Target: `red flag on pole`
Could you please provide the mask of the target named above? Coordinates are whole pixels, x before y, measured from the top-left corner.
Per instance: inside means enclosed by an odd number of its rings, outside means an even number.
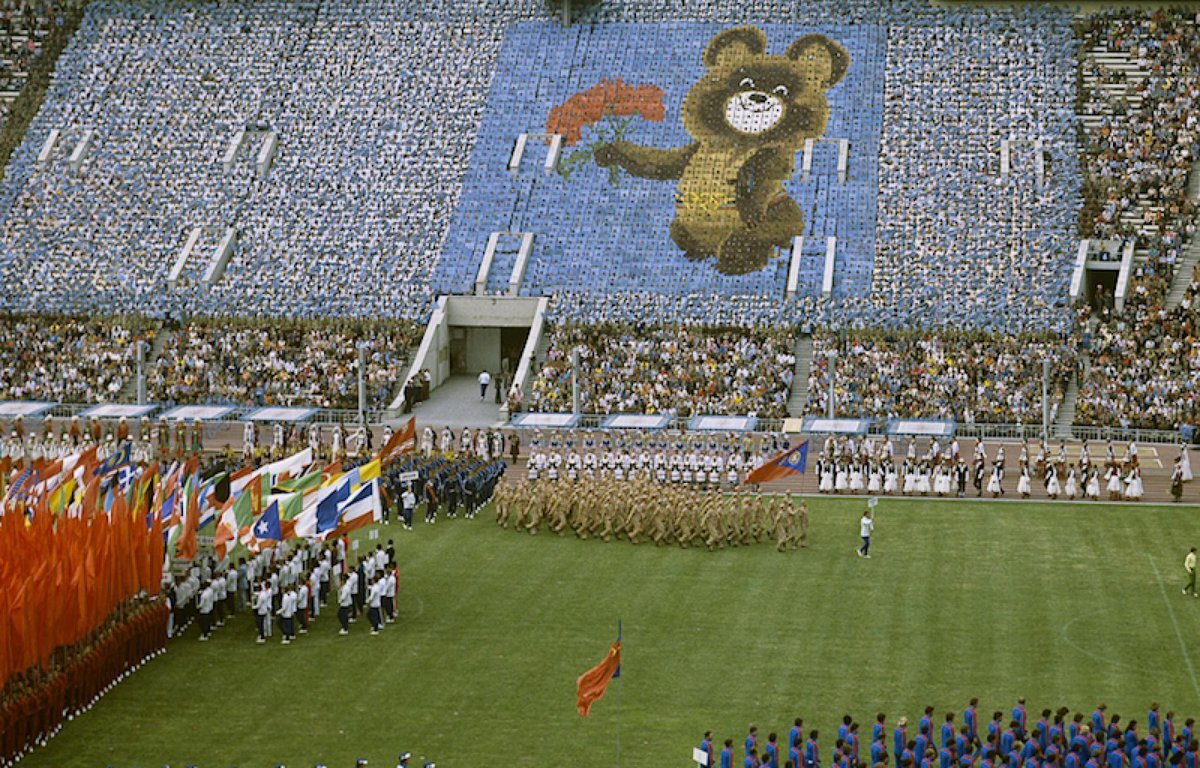
[[[577,709],[580,715],[584,717],[588,716],[591,704],[602,697],[608,684],[620,667],[620,657],[621,641],[613,642],[606,657],[598,664],[581,675],[577,680]]]

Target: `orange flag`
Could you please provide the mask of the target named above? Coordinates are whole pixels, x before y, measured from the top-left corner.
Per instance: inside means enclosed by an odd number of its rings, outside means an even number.
[[[587,717],[591,704],[602,697],[609,682],[619,671],[621,643],[618,639],[612,644],[606,657],[598,664],[581,675],[577,680],[577,709],[581,717]]]
[[[378,455],[382,466],[386,466],[399,456],[415,450],[416,446],[415,417],[411,417],[403,428],[393,433],[387,444],[383,446]]]

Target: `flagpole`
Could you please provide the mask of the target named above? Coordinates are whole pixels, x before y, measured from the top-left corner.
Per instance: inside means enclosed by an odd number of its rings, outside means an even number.
[[[621,712],[621,690],[623,686],[622,680],[623,676],[618,676],[617,694],[616,737],[616,766],[619,768],[620,764],[620,734]],[[618,618],[618,642],[621,642],[621,620]]]

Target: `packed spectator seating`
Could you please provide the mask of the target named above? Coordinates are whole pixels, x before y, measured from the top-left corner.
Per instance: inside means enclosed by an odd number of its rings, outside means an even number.
[[[60,10],[69,4],[69,0],[3,0],[0,4],[0,125],[7,119],[11,106],[28,80],[30,62],[41,52],[42,42],[56,24],[61,24]]]
[[[742,414],[774,419],[784,415],[794,364],[792,335],[785,331],[737,331],[681,326],[607,326],[559,325],[550,336],[549,348],[527,402],[529,410],[552,412],[572,410],[571,353],[578,348],[580,407],[585,413],[661,413],[687,417],[699,414]]]
[[[224,403],[236,405],[293,405],[356,409],[357,405],[357,344],[368,345],[367,404],[370,409],[387,407],[403,377],[409,351],[419,338],[419,329],[411,323],[392,321],[264,321],[194,320],[170,336],[147,379],[150,399],[165,403]]]
[[[42,399],[71,403],[93,403],[114,399],[128,380],[135,376],[136,341],[153,339],[154,331],[145,321],[127,318],[92,318],[37,315],[2,315],[0,319],[0,400]]]
[[[1200,152],[1200,129],[1196,124],[1196,102],[1200,95],[1200,31],[1195,10],[1156,9],[1149,11],[1116,8],[1081,20],[1082,50],[1104,49],[1113,54],[1124,54],[1145,78],[1133,80],[1126,71],[1084,58],[1081,75],[1098,83],[1080,94],[1087,129],[1081,133],[1081,161],[1084,167],[1084,212],[1081,218],[1081,235],[1099,239],[1135,237],[1145,251],[1150,274],[1170,278],[1183,245],[1195,235],[1196,206],[1186,195],[1188,175]],[[1124,88],[1110,89],[1105,86],[1124,84]]]
[[[1149,293],[1127,304],[1124,314],[1098,326],[1093,343],[1090,368],[1082,380],[1076,423],[1174,430],[1181,425],[1200,425],[1200,269],[1196,270],[1182,304],[1173,310],[1165,310],[1161,292]]]
[[[809,383],[807,413],[823,415],[827,406],[830,354],[836,353],[834,368],[835,403],[837,415],[879,419],[899,417],[949,419],[965,423],[1012,423],[1035,424],[1042,422],[1042,368],[1045,358],[1052,361],[1049,391],[1052,421],[1058,409],[1068,378],[1073,374],[1074,358],[1064,342],[1044,337],[1030,336],[1001,337],[968,333],[931,335],[923,333],[894,334],[855,332],[843,340],[828,332],[814,337],[814,354]]]

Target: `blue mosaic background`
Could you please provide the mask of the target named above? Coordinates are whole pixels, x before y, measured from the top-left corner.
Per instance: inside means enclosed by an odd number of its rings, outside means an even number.
[[[720,275],[711,261],[689,263],[670,238],[676,182],[639,179],[623,174],[617,188],[609,184],[607,171],[590,163],[568,179],[542,171],[546,147],[531,141],[516,179],[505,170],[516,138],[521,132],[542,132],[551,109],[604,79],[656,85],[664,92],[665,118],[660,124],[635,118],[629,141],[666,149],[692,142],[681,122],[680,107],[687,92],[702,74],[701,54],[712,37],[731,25],[702,23],[582,25],[566,29],[552,22],[527,22],[510,26],[506,34],[481,125],[443,250],[432,277],[434,293],[470,291],[492,231],[534,231],[533,250],[521,294],[538,295],[562,291],[640,291],[679,295],[695,294],[783,296],[789,259],[781,254],[760,272],[736,276]],[[796,155],[794,177],[784,186],[803,212],[805,227],[800,293],[819,293],[826,235],[838,237],[834,295],[861,296],[869,292],[874,254],[878,181],[877,159],[881,131],[886,43],[885,29],[876,26],[828,27],[761,25],[768,38],[767,54],[782,54],[790,43],[805,34],[821,33],[842,44],[852,59],[846,77],[827,93],[831,111],[824,137],[850,139],[848,181],[837,182],[837,144],[818,142],[810,175],[801,182],[802,151]],[[496,254],[487,289],[499,293],[506,285],[516,256],[515,247]],[[580,146],[591,137],[586,129]]]

